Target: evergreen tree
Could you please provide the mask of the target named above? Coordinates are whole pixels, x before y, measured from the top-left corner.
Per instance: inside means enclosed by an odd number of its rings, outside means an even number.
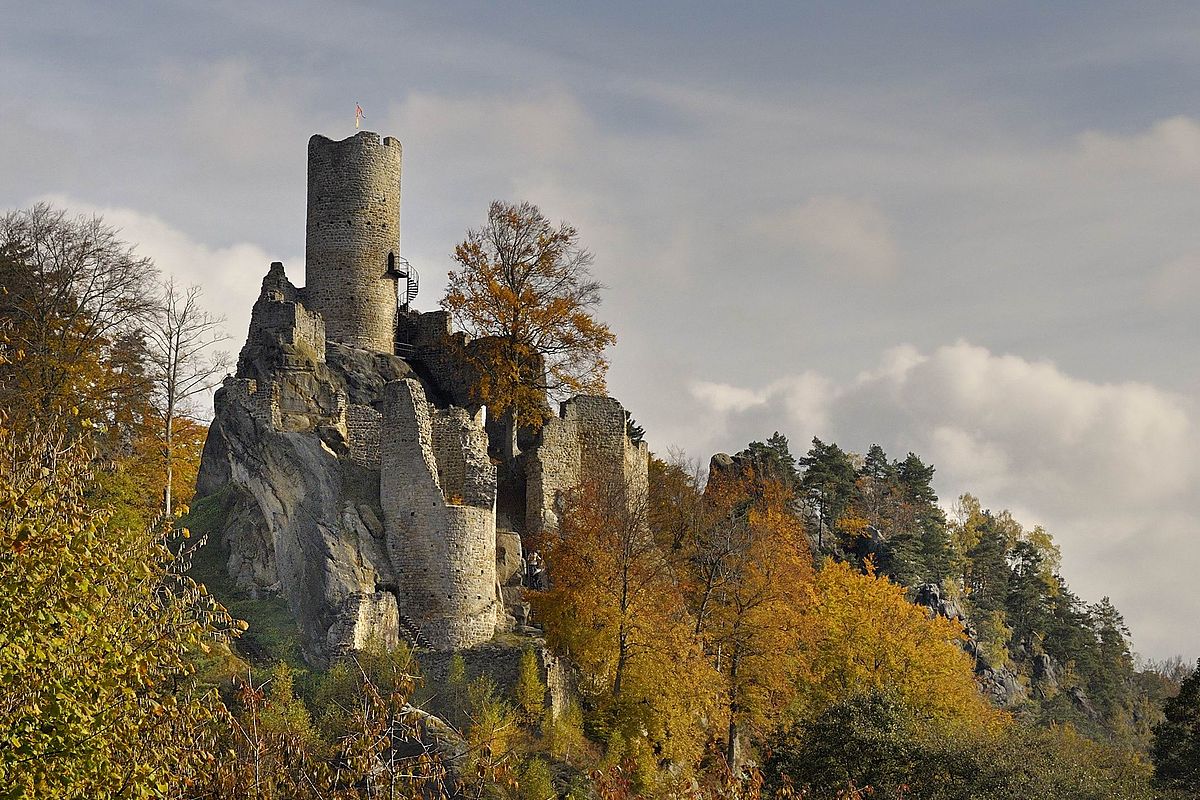
[[[1008,589],[1009,569],[1006,559],[1006,543],[1003,531],[995,523],[995,518],[985,511],[985,523],[981,531],[979,540],[967,554],[970,562],[968,584],[970,603],[973,613],[980,616],[1005,610]]]
[[[1022,541],[1015,546],[1010,556],[1011,571],[1008,583],[1006,606],[1009,620],[1013,630],[1013,645],[1031,646],[1036,636],[1048,629],[1051,612],[1052,593],[1057,587],[1052,584],[1048,585],[1044,576],[1044,555],[1030,542]]]
[[[811,506],[817,518],[818,547],[823,550],[834,544],[825,539],[824,531],[835,531],[838,522],[844,515],[856,491],[856,470],[848,454],[835,444],[827,445],[814,436],[811,449],[798,463],[805,469],[800,484],[802,499]]]
[[[1191,796],[1200,795],[1200,660],[1196,668],[1183,683],[1177,696],[1166,701],[1163,708],[1165,720],[1155,728],[1152,755],[1154,766],[1153,784],[1158,788],[1183,792]]]
[[[1088,679],[1088,695],[1097,705],[1106,718],[1112,718],[1119,709],[1128,707],[1131,701],[1131,682],[1133,675],[1133,658],[1129,644],[1130,632],[1121,614],[1113,605],[1107,596],[1089,609],[1097,644],[1097,665]]]
[[[906,586],[925,582],[940,583],[950,571],[950,548],[945,516],[938,504],[938,498],[931,485],[935,469],[932,465],[927,465],[916,455],[910,452],[904,461],[893,464],[891,471],[898,483],[904,509],[902,517],[906,524],[890,538],[887,561],[889,575]]]

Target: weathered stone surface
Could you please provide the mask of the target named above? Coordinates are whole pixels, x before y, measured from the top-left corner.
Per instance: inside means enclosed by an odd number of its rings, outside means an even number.
[[[514,581],[519,584],[521,579],[524,562],[521,538],[519,534],[511,531],[498,531],[496,542],[497,580],[501,586],[509,585]]]
[[[396,283],[399,240],[400,144],[366,131],[339,143],[317,136],[310,140],[306,288],[295,287],[277,261],[262,281],[236,371],[219,389],[198,479],[198,498],[221,493],[226,507],[217,537],[229,576],[252,597],[283,596],[298,624],[305,658],[318,666],[375,636],[390,644],[403,639],[424,648],[463,648],[487,642],[498,627],[523,629],[529,609],[521,597],[522,536],[553,522],[560,494],[587,479],[624,481],[639,502],[647,492],[647,446],[629,441],[625,409],[609,397],[579,397],[567,402],[541,435],[522,430],[517,443],[531,452],[506,455],[473,393],[480,377],[475,364],[493,342],[453,332],[445,312],[397,311]],[[504,534],[497,534],[498,468],[504,477]]]
[[[1001,708],[1011,708],[1021,705],[1028,697],[1027,690],[1018,677],[1008,666],[999,669],[987,668],[977,672],[976,677],[981,689],[993,704]]]
[[[397,139],[364,131],[338,142],[316,134],[310,139],[308,151],[308,207],[306,233],[306,304],[324,318],[328,338],[367,350],[392,354],[397,302],[397,281],[389,272],[400,252],[401,144]]]
[[[585,480],[624,486],[631,504],[643,504],[648,492],[648,451],[646,442],[633,443],[628,434],[628,414],[618,401],[609,397],[581,395],[561,403],[559,417],[550,419],[544,426],[535,448],[525,455],[527,508],[525,518],[527,532],[532,533],[557,527],[560,501],[563,492],[581,485]]]
[[[1056,688],[1058,683],[1058,666],[1056,660],[1045,652],[1033,658],[1032,668],[1032,672],[1034,680],[1042,684]]]
[[[301,629],[306,657],[314,663],[326,663],[339,649],[361,643],[373,633],[395,641],[394,625],[389,631],[385,614],[363,611],[379,607],[376,586],[391,573],[390,565],[359,509],[372,507],[378,500],[348,492],[344,479],[348,467],[316,436],[302,432],[273,430],[239,403],[221,398],[204,460],[202,490],[220,484],[235,486],[239,498],[220,535],[229,553],[228,572],[235,581],[254,596],[276,593],[285,597]]]
[[[932,616],[939,615],[962,623],[966,622],[966,617],[958,601],[942,597],[941,587],[933,583],[926,583],[914,587],[911,591],[914,603],[927,608]]]

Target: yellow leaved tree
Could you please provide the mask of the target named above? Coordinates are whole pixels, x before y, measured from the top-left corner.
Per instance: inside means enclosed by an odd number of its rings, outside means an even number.
[[[704,498],[707,511],[705,519],[685,549],[688,571],[687,592],[695,619],[695,631],[724,683],[725,762],[735,765],[739,741],[747,734],[760,741],[780,723],[794,695],[805,612],[812,603],[812,561],[801,524],[787,507],[790,496],[781,484],[747,475],[737,479],[711,477]]]
[[[908,601],[903,588],[872,573],[862,574],[846,564],[827,560],[815,577],[816,602],[806,617],[797,709],[801,718],[812,718],[844,698],[877,690],[888,690],[931,721],[939,723],[990,724],[1006,717],[989,706],[975,685],[971,658],[958,646],[964,635],[960,624],[942,617],[930,617],[926,610]]]
[[[110,509],[91,503],[86,494],[92,489],[91,456],[80,444],[64,444],[63,438],[33,431],[18,437],[0,427],[0,605],[5,609],[0,637],[0,794],[5,797],[174,797],[212,761],[209,733],[224,715],[216,693],[201,686],[195,676],[194,655],[233,635],[239,627],[204,589],[184,573],[188,558],[182,540],[173,533],[117,525]]]
[[[655,774],[658,760],[668,761],[686,773],[700,760],[706,736],[703,721],[712,717],[720,691],[720,677],[706,659],[694,635],[692,621],[676,580],[673,566],[656,545],[647,528],[644,501],[627,497],[623,487],[589,483],[567,499],[559,532],[550,533],[540,545],[549,569],[549,590],[531,594],[535,616],[544,626],[549,645],[577,665],[583,678],[580,688],[595,713],[592,727],[607,737],[611,756],[636,763],[639,784],[644,790],[661,777]]]

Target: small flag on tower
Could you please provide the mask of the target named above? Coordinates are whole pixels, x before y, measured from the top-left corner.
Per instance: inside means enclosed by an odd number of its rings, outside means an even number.
[[[365,116],[362,109],[360,105],[356,103],[355,124],[355,128],[358,129],[360,128],[361,121]]]

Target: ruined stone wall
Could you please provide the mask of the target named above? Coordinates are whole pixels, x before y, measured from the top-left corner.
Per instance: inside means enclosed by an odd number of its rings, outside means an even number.
[[[378,470],[380,466],[380,442],[382,414],[370,406],[358,404],[350,404],[346,407],[345,422],[350,459],[361,466]]]
[[[370,593],[351,594],[343,601],[327,634],[326,649],[331,655],[361,649],[373,639],[393,649],[400,643],[397,600],[393,593],[385,591]]]
[[[434,648],[462,648],[485,641],[494,635],[497,613],[495,563],[495,471],[487,457],[481,415],[471,415],[461,409],[438,410],[429,405],[418,381],[408,379],[389,383],[385,390],[381,440],[381,492],[387,551],[398,576],[401,614],[407,615]]]
[[[443,713],[455,707],[461,707],[461,699],[446,696],[450,661],[456,655],[462,656],[468,681],[484,676],[492,679],[503,694],[515,700],[515,693],[520,674],[520,662],[526,647],[530,647],[535,655],[539,677],[547,687],[543,700],[544,706],[556,719],[575,695],[574,678],[565,663],[551,652],[543,640],[533,640],[527,643],[517,645],[494,642],[457,653],[419,653],[421,671],[425,679],[425,685],[419,693],[421,700],[427,699],[432,710]]]
[[[527,501],[526,524],[530,533],[557,526],[561,493],[577,487],[585,480],[624,486],[631,506],[643,504],[648,492],[648,451],[645,442],[631,443],[627,433],[627,414],[619,402],[613,398],[600,396],[577,396],[561,404],[559,416],[548,421],[544,427],[537,448],[526,456]]]
[[[559,499],[562,493],[579,485],[581,478],[581,453],[578,420],[564,415],[547,421],[541,432],[541,440],[535,451],[526,454],[526,533],[535,533],[545,529],[558,527]]]
[[[278,427],[280,416],[278,403],[272,390],[273,384],[267,383],[261,389],[258,380],[228,376],[222,383],[222,395],[218,400],[216,411],[221,414],[221,403],[234,403],[247,410],[251,417],[261,424],[274,428]]]
[[[325,360],[325,327],[321,316],[305,307],[301,302],[300,291],[287,279],[282,262],[273,262],[262,282],[260,294],[253,306],[247,339],[239,356],[237,373],[239,377],[267,378],[276,369],[311,369]]]
[[[328,338],[364,349],[393,353],[397,300],[396,279],[388,275],[389,257],[400,258],[401,145],[399,140],[364,131],[338,142],[316,134],[310,138],[308,152],[308,202],[306,236],[306,285],[303,293],[309,306],[323,317]]]
[[[277,430],[293,432],[308,432],[324,426],[343,427],[346,419],[347,402],[345,393],[339,387],[317,378],[310,370],[279,370],[271,383],[278,409],[278,416],[274,426]]]
[[[477,371],[467,357],[470,342],[463,332],[454,333],[448,311],[423,312],[403,312],[398,315],[397,340],[410,346],[410,357],[421,364],[428,379],[441,395],[446,403],[466,407],[475,404],[472,387],[477,384]]]
[[[265,296],[264,300],[256,304],[252,320],[252,335],[270,336],[287,351],[292,351],[294,363],[284,362],[280,366],[293,368],[304,366],[308,363],[320,363],[325,361],[325,325],[321,317],[297,302],[284,300],[281,296]]]

